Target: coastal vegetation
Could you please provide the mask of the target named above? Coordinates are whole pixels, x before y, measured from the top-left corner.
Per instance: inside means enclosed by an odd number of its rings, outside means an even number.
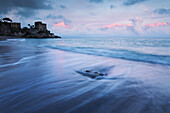
[[[21,28],[21,23],[17,22],[13,22],[12,19],[8,18],[4,18],[0,20],[0,36],[8,36],[22,38],[62,38],[59,36],[53,34],[55,33],[51,33],[48,29],[47,31],[47,24],[40,22],[42,21],[38,21],[34,22],[34,25],[32,25],[28,24],[29,27],[25,27]]]

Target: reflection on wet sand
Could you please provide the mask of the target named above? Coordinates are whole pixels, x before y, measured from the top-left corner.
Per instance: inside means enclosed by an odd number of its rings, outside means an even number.
[[[11,42],[9,47],[4,42],[1,46],[1,61],[2,59],[0,70],[0,109],[2,113],[22,112],[41,113],[54,113],[52,112],[61,113],[132,113],[169,113],[170,109],[170,87],[169,83],[170,77],[170,66],[138,62],[97,56],[73,53],[64,51],[50,49],[46,49],[39,47],[26,45],[26,43],[18,44],[20,42]],[[91,74],[103,74],[103,78],[97,79],[90,78]],[[5,61],[7,53],[12,58],[8,61]]]

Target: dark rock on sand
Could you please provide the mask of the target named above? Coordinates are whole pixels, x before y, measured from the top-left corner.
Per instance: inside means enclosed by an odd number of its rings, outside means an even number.
[[[94,74],[98,74],[98,72],[94,72]]]
[[[94,79],[100,77],[106,76],[108,74],[104,74],[96,71],[84,70],[86,71],[82,70],[84,71],[76,71],[79,73],[85,76],[87,76]]]
[[[105,75],[101,73],[98,75],[103,76]]]
[[[90,72],[92,71],[86,70],[86,72]]]

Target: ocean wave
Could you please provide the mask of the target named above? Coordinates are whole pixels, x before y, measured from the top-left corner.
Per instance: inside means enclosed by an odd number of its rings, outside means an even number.
[[[18,61],[17,62],[8,64],[0,65],[0,68],[10,66],[17,65],[23,63],[24,63],[27,58],[23,58]]]
[[[7,39],[7,41],[26,41],[26,39]]]
[[[25,39],[6,39],[8,40],[4,40],[0,41],[0,43],[5,43],[12,42],[17,42],[18,41],[23,42],[27,40]]]
[[[92,55],[103,56],[107,57],[123,59],[128,60],[140,62],[144,62],[156,64],[169,65],[170,65],[170,56],[166,55],[157,55],[144,53],[133,51],[122,49],[106,49],[100,48],[84,47],[78,47],[62,46],[44,46],[48,48],[61,50],[66,51],[78,53]]]

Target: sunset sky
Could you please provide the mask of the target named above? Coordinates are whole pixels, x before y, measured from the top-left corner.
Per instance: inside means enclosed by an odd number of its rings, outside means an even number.
[[[67,37],[170,37],[170,0],[0,0],[0,18],[7,17],[11,18],[12,20],[17,22],[21,22],[23,27],[27,26],[27,24],[33,24],[34,21],[42,21],[48,24],[48,29],[55,33],[55,34]]]

